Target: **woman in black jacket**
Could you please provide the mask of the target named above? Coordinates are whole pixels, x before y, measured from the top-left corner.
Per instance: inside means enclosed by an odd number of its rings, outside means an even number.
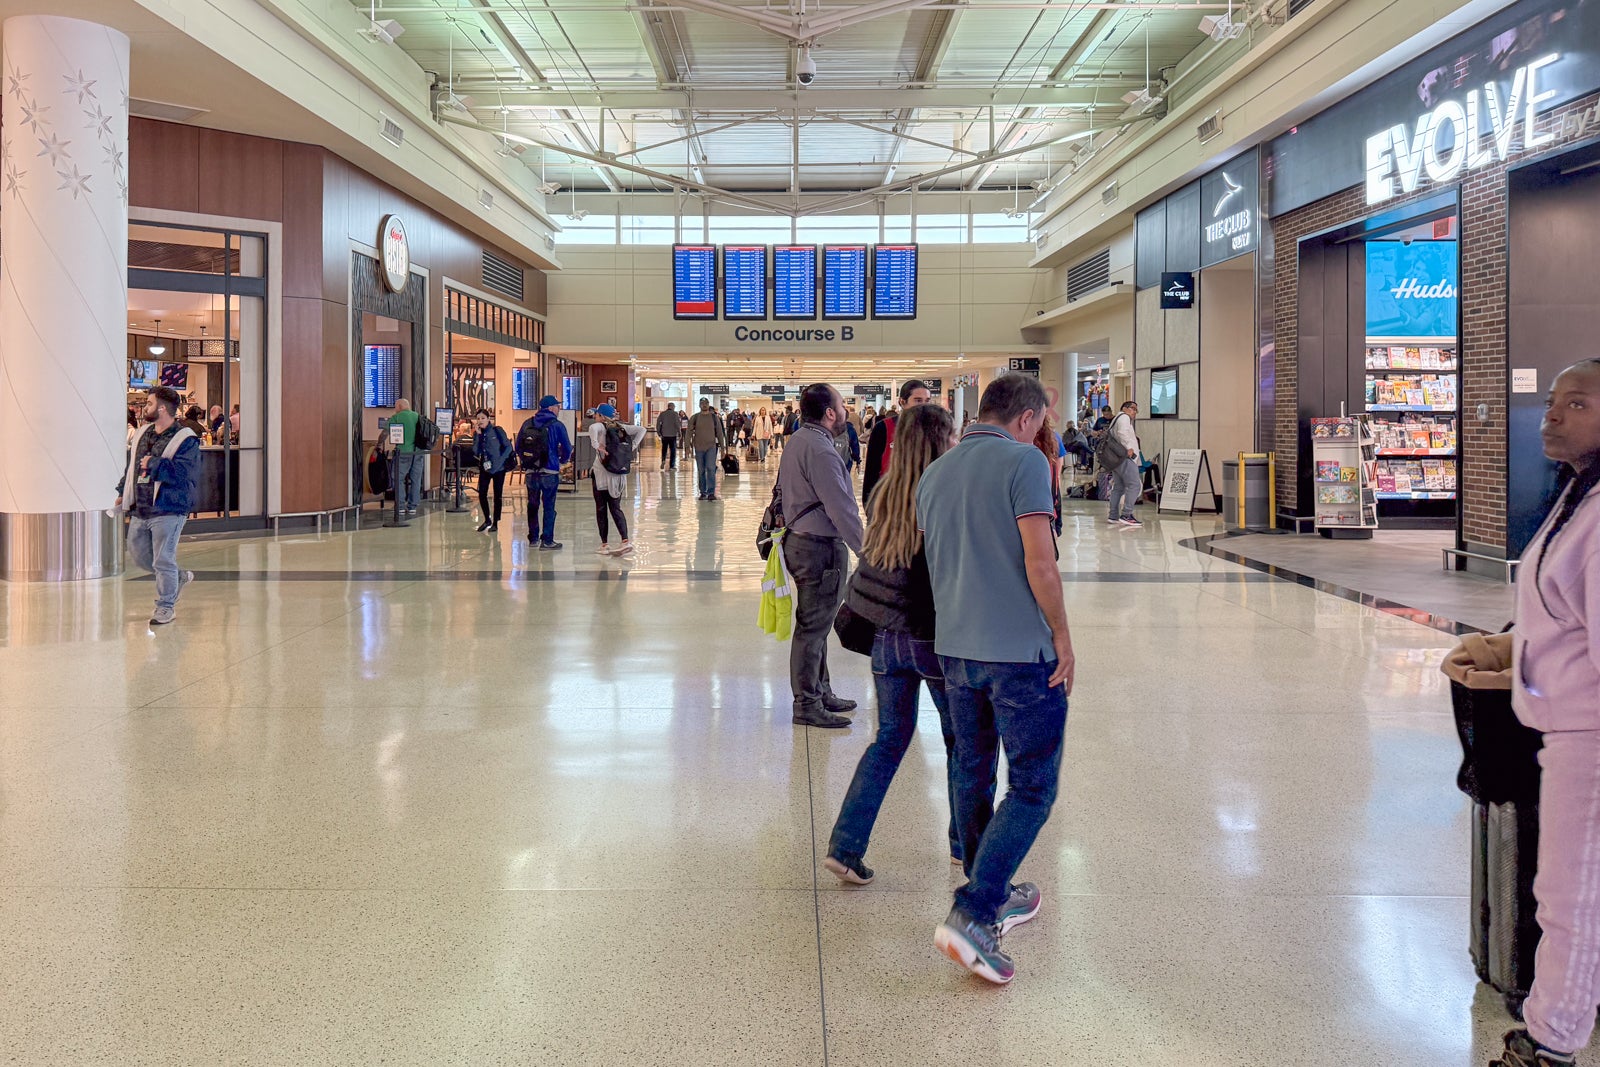
[[[502,513],[502,500],[504,481],[514,456],[513,446],[504,430],[493,423],[492,412],[482,408],[475,416],[476,431],[473,441],[473,459],[479,468],[478,491],[482,519],[477,532],[496,532]],[[490,505],[490,487],[494,493],[492,511]]]
[[[874,875],[862,862],[870,834],[888,788],[915,733],[919,690],[925,681],[939,714],[946,752],[947,780],[953,759],[954,739],[940,666],[934,651],[935,612],[930,579],[916,517],[915,490],[925,469],[957,442],[952,415],[939,405],[926,404],[909,408],[899,417],[890,465],[871,498],[870,517],[858,571],[850,581],[847,604],[877,629],[871,656],[878,706],[878,725],[875,739],[862,756],[833,829],[823,866],[845,883],[868,884]],[[951,816],[949,835],[952,862],[961,863],[961,847]]]

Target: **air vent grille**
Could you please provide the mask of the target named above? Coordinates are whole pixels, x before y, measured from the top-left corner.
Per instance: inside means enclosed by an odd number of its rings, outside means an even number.
[[[1212,115],[1202,122],[1198,128],[1198,139],[1200,143],[1205,143],[1219,134],[1222,129],[1220,112]]]
[[[1067,296],[1069,303],[1110,284],[1110,250],[1106,248],[1087,259],[1069,268],[1067,275]]]
[[[380,122],[380,135],[395,147],[401,147],[404,139],[404,129],[392,119],[380,112],[379,116]]]
[[[1102,203],[1109,204],[1113,202],[1117,199],[1119,192],[1118,182],[1113,181],[1103,188],[1102,193]]]
[[[1292,17],[1299,13],[1314,2],[1314,0],[1289,0],[1288,11],[1289,16]]]
[[[484,287],[520,301],[524,299],[525,291],[525,276],[522,269],[502,259],[488,250],[483,250],[482,261],[483,283]]]
[[[486,210],[492,209],[494,202],[494,194],[488,189],[481,187],[478,196],[478,202],[481,207]]]

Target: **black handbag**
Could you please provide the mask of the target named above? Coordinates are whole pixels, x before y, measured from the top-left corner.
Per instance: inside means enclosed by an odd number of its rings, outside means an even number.
[[[834,621],[834,630],[842,645],[846,650],[866,656],[871,655],[877,631],[877,626],[853,610],[847,602],[840,606]]]

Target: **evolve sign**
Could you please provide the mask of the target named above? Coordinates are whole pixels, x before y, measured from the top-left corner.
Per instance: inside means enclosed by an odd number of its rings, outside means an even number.
[[[1515,70],[1504,100],[1495,81],[1468,92],[1464,101],[1446,100],[1408,126],[1399,124],[1366,139],[1366,201],[1371,206],[1417,189],[1424,171],[1433,183],[1448,183],[1464,172],[1508,161],[1519,122],[1524,126],[1522,146],[1529,150],[1554,141],[1554,133],[1538,134],[1535,123],[1540,107],[1560,95],[1557,89],[1540,89],[1539,72],[1559,61],[1559,54],[1549,54]]]

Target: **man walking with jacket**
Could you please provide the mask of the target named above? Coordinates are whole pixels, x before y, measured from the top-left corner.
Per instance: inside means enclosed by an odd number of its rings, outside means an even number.
[[[163,386],[152,391],[145,404],[145,421],[129,452],[129,464],[118,484],[117,506],[131,513],[128,534],[129,552],[139,567],[153,572],[156,579],[156,606],[150,620],[152,625],[166,625],[175,620],[175,605],[181,591],[193,578],[193,571],[178,572],[176,550],[186,518],[195,505],[200,457],[199,437],[176,421],[181,396],[174,389]]]
[[[846,415],[842,396],[828,384],[809,385],[801,395],[802,424],[784,450],[778,474],[778,488],[787,524],[782,551],[796,590],[790,666],[794,724],[839,729],[851,725],[843,713],[855,710],[856,703],[833,693],[827,665],[827,640],[842,600],[848,568],[846,549],[860,555],[864,534],[863,525],[835,439],[845,431]]]
[[[561,466],[573,456],[572,443],[557,414],[558,400],[551,394],[540,399],[538,412],[523,424],[517,435],[516,448],[525,476],[528,499],[528,541],[542,551],[560,550],[563,544],[554,540],[555,506]]]
[[[675,408],[674,404],[669,402],[666,409],[658,418],[656,428],[662,447],[661,469],[677,469],[679,441],[683,428],[683,417]]]
[[[1139,466],[1139,441],[1133,425],[1140,408],[1135,401],[1127,401],[1121,407],[1121,411],[1108,426],[1106,432],[1110,439],[1105,445],[1105,454],[1112,458],[1108,524],[1141,527],[1142,523],[1134,514],[1133,509],[1142,495],[1142,482]]]
[[[717,459],[726,440],[723,422],[712,408],[709,399],[702,397],[700,401],[700,410],[688,420],[688,439],[695,453],[697,477],[697,497],[701,500],[715,500],[716,496]]]

